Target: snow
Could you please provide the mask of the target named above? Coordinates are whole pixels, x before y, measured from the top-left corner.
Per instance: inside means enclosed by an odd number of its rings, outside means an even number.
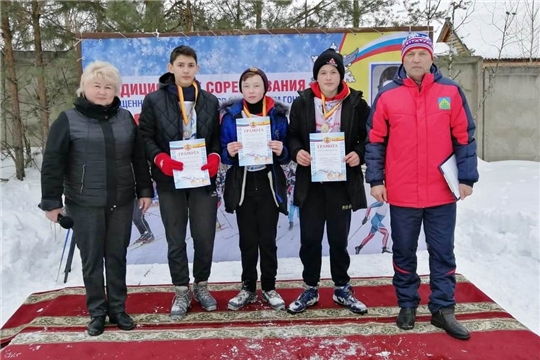
[[[479,159],[480,182],[476,185],[472,196],[459,204],[455,244],[458,270],[507,311],[540,336],[540,255],[539,251],[540,163],[521,161],[484,162]],[[0,187],[2,202],[1,215],[2,225],[1,248],[2,269],[1,286],[1,320],[2,326],[31,293],[71,286],[83,286],[79,254],[75,254],[72,271],[66,284],[62,284],[63,274],[55,282],[66,233],[57,226],[52,225],[37,206],[40,198],[39,170],[34,168],[27,169],[27,178],[22,182],[15,179],[13,163],[5,159],[1,164],[1,178],[10,180],[3,181]],[[388,254],[361,254],[351,256],[350,276],[383,276],[392,275],[391,261]],[[170,284],[170,276],[167,264],[128,265],[127,279],[129,284]],[[239,281],[241,272],[240,261],[214,262],[209,282]],[[301,261],[297,258],[279,258],[278,279],[301,279]],[[429,273],[427,251],[419,251],[419,274]],[[324,257],[322,277],[330,278],[329,259]],[[299,239],[293,239],[290,246],[297,246]],[[378,357],[383,359],[387,354],[382,351]]]

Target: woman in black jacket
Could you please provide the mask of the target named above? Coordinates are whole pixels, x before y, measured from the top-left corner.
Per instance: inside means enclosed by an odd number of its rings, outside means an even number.
[[[62,195],[65,197],[66,212],[74,220],[74,238],[81,254],[87,305],[91,320],[87,328],[88,334],[92,336],[100,335],[104,330],[106,316],[122,330],[131,330],[136,326],[124,309],[127,295],[126,278],[126,256],[131,234],[131,224],[135,197],[139,198],[138,205],[143,213],[150,207],[153,194],[153,189],[143,143],[137,126],[129,111],[120,108],[120,101],[116,94],[120,92],[121,80],[118,70],[108,63],[97,61],[88,66],[82,74],[75,107],[62,112],[51,127],[43,160],[41,176],[42,196],[40,207],[51,221],[56,222],[63,209]],[[106,272],[106,290],[103,274],[104,264]]]
[[[322,254],[322,242],[325,224],[330,248],[330,257],[331,273],[335,286],[333,298],[336,303],[347,307],[355,313],[367,313],[367,307],[354,297],[348,273],[350,259],[347,248],[351,217],[351,212],[367,206],[361,167],[363,162],[364,144],[366,137],[366,123],[370,110],[360,91],[350,89],[343,80],[345,71],[342,56],[330,48],[320,55],[314,63],[313,74],[315,82],[294,101],[291,108],[288,143],[292,160],[297,163],[294,204],[300,208],[300,224],[301,240],[300,257],[304,267],[303,274],[305,289],[297,299],[289,305],[288,312],[299,313],[318,302],[318,285],[320,277]],[[311,182],[311,162],[309,133],[344,132],[346,156],[345,155],[347,181],[338,182]]]

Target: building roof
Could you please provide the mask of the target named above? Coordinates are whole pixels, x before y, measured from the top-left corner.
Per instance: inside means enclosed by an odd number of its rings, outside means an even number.
[[[451,19],[447,17],[441,29],[438,37],[436,41],[437,43],[441,43],[452,44],[453,40],[458,41],[459,45],[467,54],[471,54],[471,51],[469,49],[454,29],[453,31]],[[453,39],[451,38],[454,34]]]

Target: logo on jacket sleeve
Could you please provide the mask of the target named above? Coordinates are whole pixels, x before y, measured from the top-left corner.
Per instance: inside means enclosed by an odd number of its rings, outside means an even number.
[[[439,97],[438,100],[439,109],[444,110],[450,110],[451,108],[451,106],[450,97]]]

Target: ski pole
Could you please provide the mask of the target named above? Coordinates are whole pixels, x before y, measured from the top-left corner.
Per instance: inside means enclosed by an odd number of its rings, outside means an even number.
[[[68,229],[67,234],[66,232],[66,237],[64,242],[63,249],[60,262],[56,279],[56,282],[58,282],[58,280],[60,272],[63,259],[67,243],[71,229]]]

